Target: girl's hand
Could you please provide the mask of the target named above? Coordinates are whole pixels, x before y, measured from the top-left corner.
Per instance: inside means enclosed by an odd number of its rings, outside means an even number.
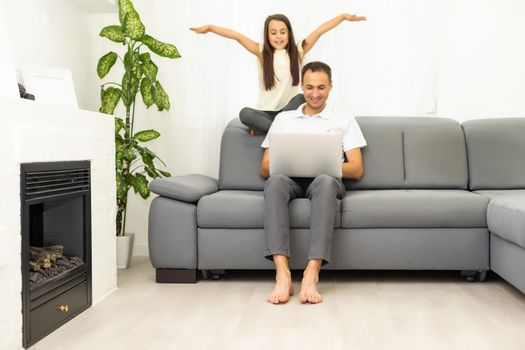
[[[192,27],[189,29],[199,34],[205,34],[209,32],[210,32],[212,26],[210,25],[203,25],[205,26],[196,27]]]
[[[365,21],[366,19],[366,17],[362,16],[358,16],[355,14],[343,14],[344,18],[344,20],[351,21]]]

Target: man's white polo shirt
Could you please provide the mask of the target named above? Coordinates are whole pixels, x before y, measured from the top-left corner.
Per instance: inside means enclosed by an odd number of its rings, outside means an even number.
[[[274,120],[268,133],[277,132],[295,132],[299,133],[320,132],[341,132],[343,136],[343,149],[345,152],[354,148],[366,147],[367,143],[355,118],[347,113],[341,113],[328,104],[325,107],[318,115],[310,116],[304,114],[303,109],[307,103],[304,103],[296,110],[287,111],[279,113]],[[260,147],[268,148],[268,136],[266,136]]]

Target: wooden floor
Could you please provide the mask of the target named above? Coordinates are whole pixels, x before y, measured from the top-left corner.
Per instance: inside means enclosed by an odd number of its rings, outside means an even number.
[[[525,349],[525,295],[491,273],[485,283],[469,283],[454,272],[398,272],[362,271],[322,272],[320,286],[325,302],[318,305],[302,305],[295,295],[288,304],[275,306],[267,303],[265,297],[272,287],[273,275],[271,271],[231,271],[223,279],[200,281],[195,284],[155,284],[154,271],[147,258],[134,259],[130,270],[119,271],[119,289],[105,299],[36,344],[31,349],[240,349],[439,349]],[[300,274],[294,275],[294,288],[299,291]]]

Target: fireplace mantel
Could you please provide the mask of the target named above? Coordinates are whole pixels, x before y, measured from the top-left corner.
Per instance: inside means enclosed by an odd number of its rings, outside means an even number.
[[[0,291],[0,348],[22,349],[21,275],[20,170],[20,163],[84,160],[91,160],[92,184],[92,240],[93,302],[97,302],[116,289],[115,207],[114,144],[114,125],[113,118],[107,115],[63,106],[48,105],[38,102],[19,99],[0,98],[0,124],[2,132],[0,138],[0,156],[2,167],[0,174],[1,193],[0,210],[0,283],[3,287]]]

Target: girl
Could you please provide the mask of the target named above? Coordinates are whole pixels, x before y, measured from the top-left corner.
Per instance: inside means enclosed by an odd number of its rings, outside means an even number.
[[[281,111],[297,109],[305,101],[299,86],[301,65],[305,54],[310,51],[321,36],[344,21],[364,21],[367,17],[347,14],[342,14],[322,24],[309,35],[306,39],[299,43],[295,43],[292,27],[288,18],[281,14],[267,16],[264,25],[264,43],[260,44],[233,30],[213,25],[206,25],[199,27],[192,27],[191,30],[199,34],[211,32],[224,37],[238,41],[244,48],[258,58],[260,88],[258,101],[256,109],[246,107],[241,110],[239,115],[241,122],[251,128],[252,134],[259,133],[266,133],[276,115]]]

